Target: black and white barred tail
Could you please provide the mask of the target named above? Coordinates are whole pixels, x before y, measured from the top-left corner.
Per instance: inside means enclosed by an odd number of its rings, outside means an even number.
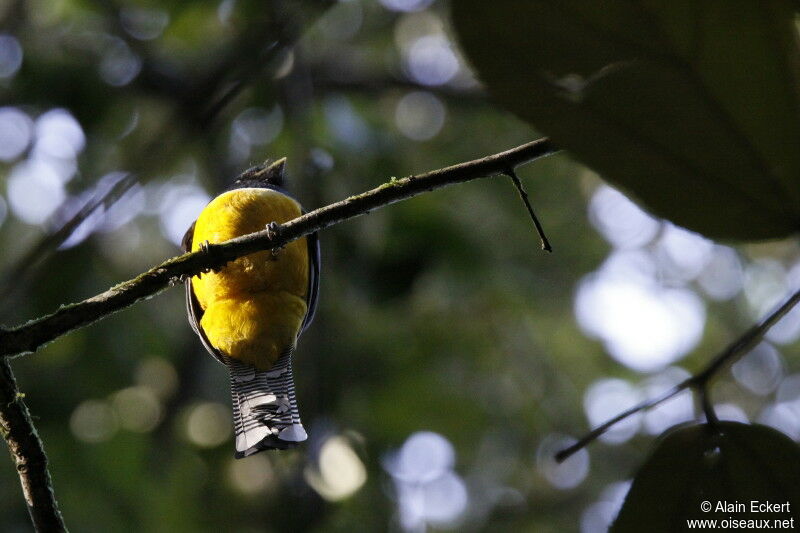
[[[263,371],[234,359],[225,357],[225,362],[230,372],[235,438],[236,458],[243,458],[263,450],[290,448],[307,439],[307,434],[301,422],[295,394],[291,362],[292,348],[282,354],[271,369]]]

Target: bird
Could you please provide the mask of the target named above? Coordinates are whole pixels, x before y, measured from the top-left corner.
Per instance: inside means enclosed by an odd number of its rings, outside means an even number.
[[[235,439],[235,458],[240,459],[264,450],[293,448],[307,439],[307,433],[301,421],[295,391],[292,367],[292,357],[298,338],[310,325],[316,312],[320,275],[320,248],[317,233],[312,233],[275,250],[267,250],[240,257],[217,270],[210,270],[185,280],[186,309],[190,325],[207,351],[229,370]],[[187,231],[181,244],[185,252],[208,250],[208,245],[276,226],[304,214],[303,206],[284,189],[286,158],[253,167],[242,173],[229,188],[210,201]]]

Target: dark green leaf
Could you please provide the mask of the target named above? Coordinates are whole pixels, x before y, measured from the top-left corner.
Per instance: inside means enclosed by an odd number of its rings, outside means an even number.
[[[687,529],[687,520],[738,520],[800,520],[800,447],[785,435],[767,427],[730,422],[722,422],[716,426],[706,425],[686,426],[670,432],[658,444],[652,455],[637,474],[617,520],[611,528],[612,532],[660,532],[683,531]],[[751,504],[755,502],[784,505],[764,512],[751,512]]]
[[[574,0],[567,1],[461,0],[452,3],[454,23],[464,50],[494,98],[639,200],[654,213],[716,239],[760,239],[787,236],[800,228],[800,55],[791,0],[626,1]]]

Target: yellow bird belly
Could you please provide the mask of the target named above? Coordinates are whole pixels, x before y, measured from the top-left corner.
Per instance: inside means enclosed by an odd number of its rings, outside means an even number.
[[[309,276],[309,259],[306,238],[301,238],[288,244],[274,256],[269,250],[241,257],[225,266],[220,272],[203,274],[192,278],[192,287],[195,295],[204,313],[199,323],[211,345],[224,355],[252,364],[262,370],[268,370],[286,348],[294,345],[307,310],[307,296]],[[262,230],[272,221],[282,223],[301,215],[301,207],[295,200],[274,190],[263,188],[244,188],[223,193],[208,204],[196,221],[192,242],[192,251],[198,250],[202,242],[217,243],[246,234]]]

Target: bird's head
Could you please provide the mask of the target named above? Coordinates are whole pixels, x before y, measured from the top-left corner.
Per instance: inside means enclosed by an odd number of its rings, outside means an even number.
[[[241,174],[235,181],[235,185],[246,185],[253,183],[262,186],[272,185],[278,187],[283,187],[285,172],[286,158],[284,157],[274,161],[267,160],[263,164],[252,167]]]

